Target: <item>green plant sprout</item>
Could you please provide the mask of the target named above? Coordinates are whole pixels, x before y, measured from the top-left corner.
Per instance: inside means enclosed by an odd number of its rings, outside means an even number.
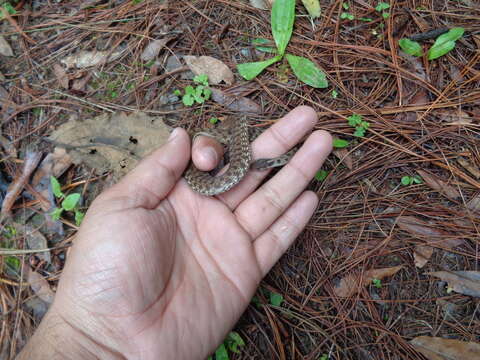
[[[326,179],[329,173],[328,171],[324,170],[319,170],[315,175],[315,179],[320,182]]]
[[[354,114],[348,117],[347,116],[348,124],[356,129],[353,135],[357,137],[363,137],[365,134],[370,125],[367,121],[364,121],[362,116],[357,114]]]
[[[421,184],[422,182],[422,178],[419,176],[418,175],[410,176],[406,175],[408,176],[403,176],[401,179],[401,184],[406,186],[414,184]]]
[[[15,15],[17,12],[14,7],[10,2],[6,2],[0,5],[0,20],[3,20],[5,17],[4,12],[9,14],[10,15]]]
[[[376,11],[382,13],[382,17],[385,19],[387,19],[390,15],[390,13],[388,12],[383,11],[386,10],[390,8],[390,4],[383,2],[379,2],[375,8]]]
[[[336,148],[344,148],[348,146],[349,144],[350,143],[346,140],[337,138],[334,138],[333,141],[333,147]]]
[[[215,360],[229,360],[228,350],[236,354],[240,353],[239,347],[246,345],[244,341],[238,333],[231,331],[228,335],[224,342],[219,346],[215,352]],[[207,360],[213,360],[213,356],[209,356]]]
[[[372,281],[372,284],[377,288],[381,288],[382,286],[381,280],[379,279],[374,278]]]
[[[247,80],[251,80],[261,73],[264,69],[273,64],[280,61],[285,57],[295,76],[304,83],[315,88],[324,88],[328,87],[328,82],[324,73],[310,60],[306,58],[285,53],[286,48],[290,40],[293,30],[293,26],[295,18],[295,0],[275,0],[272,7],[271,16],[271,28],[276,47],[277,56],[263,61],[238,64],[237,68],[241,76]]]
[[[346,12],[342,12],[340,16],[341,20],[342,19],[354,20],[355,19],[354,15],[351,14]]]
[[[81,195],[82,194],[76,193],[70,194],[66,196],[61,190],[61,186],[57,179],[51,175],[50,180],[52,191],[54,195],[57,199],[62,200],[61,207],[55,208],[51,214],[52,219],[59,220],[61,215],[63,211],[67,211],[74,212],[75,221],[77,226],[79,226],[83,220],[85,214],[78,209],[78,205]]]
[[[204,74],[194,76],[193,81],[198,84],[195,88],[190,85],[186,86],[184,90],[184,94],[182,97],[182,101],[185,106],[191,106],[195,103],[199,104],[203,104],[207,100],[210,98],[212,92],[208,86],[209,86],[208,80],[208,76]],[[181,93],[179,90],[174,93],[179,96]]]
[[[280,294],[272,292],[270,292],[270,304],[274,306],[280,307],[284,300],[283,296]]]

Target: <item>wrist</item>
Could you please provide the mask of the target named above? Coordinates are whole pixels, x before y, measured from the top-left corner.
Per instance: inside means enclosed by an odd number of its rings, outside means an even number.
[[[54,306],[52,306],[27,344],[16,358],[18,360],[34,359],[38,360],[71,359],[82,359],[86,360],[95,359],[126,359],[122,355],[98,342],[87,334],[74,326],[57,312]]]

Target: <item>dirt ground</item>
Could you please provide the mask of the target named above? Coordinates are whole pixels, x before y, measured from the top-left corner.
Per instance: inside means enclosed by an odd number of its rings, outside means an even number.
[[[475,0],[442,1],[430,0],[391,1],[387,16],[376,10],[376,0],[321,1],[322,16],[312,21],[299,1],[293,36],[286,51],[310,59],[326,73],[330,87],[319,90],[299,82],[283,59],[249,82],[243,79],[236,69],[237,64],[271,57],[252,46],[253,38],[272,39],[269,10],[257,9],[246,0],[138,1],[31,1],[12,2],[18,13],[0,21],[0,33],[11,47],[12,56],[0,55],[1,156],[0,177],[2,196],[9,184],[18,182],[32,153],[51,157],[49,169],[31,170],[38,183],[27,180],[11,201],[8,220],[2,217],[2,247],[18,251],[3,252],[0,292],[2,360],[12,358],[30,338],[52,298],[77,226],[69,216],[54,224],[43,216],[53,198],[41,184],[46,174],[57,175],[65,189],[76,189],[83,194],[82,212],[102,189],[114,180],[112,173],[125,167],[116,158],[94,166],[84,158],[95,155],[93,149],[71,162],[64,153],[53,155],[60,142],[70,151],[73,139],[62,137],[51,140],[55,130],[68,121],[80,121],[121,111],[128,115],[139,109],[149,116],[161,116],[167,123],[185,126],[208,126],[212,117],[223,119],[234,114],[230,99],[239,99],[257,109],[249,124],[266,126],[300,104],[312,106],[320,115],[316,128],[330,131],[337,138],[349,141],[346,147],[336,149],[323,166],[325,178],[312,181],[310,187],[321,198],[317,212],[295,244],[266,277],[249,307],[235,328],[245,342],[238,354],[230,353],[230,359],[328,359],[411,359],[425,359],[410,342],[421,335],[472,342],[480,342],[479,293],[480,189],[480,3]],[[192,84],[192,75],[183,59],[183,55],[210,56],[222,61],[234,74],[233,84],[212,85],[218,92],[204,103],[186,107],[174,91]],[[397,40],[429,31],[463,26],[465,33],[448,54],[434,60],[401,53]],[[81,51],[102,53],[103,60],[85,67],[73,66]],[[364,136],[356,137],[347,117],[358,114],[370,125]],[[39,291],[20,276],[33,273],[46,279]],[[144,56],[144,50],[155,40],[163,40],[152,56]],[[425,50],[433,45],[435,37],[420,41]],[[27,252],[23,249],[53,248],[47,252]],[[354,19],[342,18],[344,12],[354,15]],[[472,271],[467,279],[459,271]]]

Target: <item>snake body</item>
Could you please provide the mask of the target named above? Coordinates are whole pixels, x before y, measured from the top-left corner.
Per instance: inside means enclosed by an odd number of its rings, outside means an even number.
[[[209,136],[214,138],[224,145],[229,155],[229,167],[223,174],[216,176],[198,169],[191,162],[183,175],[190,187],[195,191],[206,196],[212,196],[220,194],[229,190],[241,181],[250,169],[261,170],[284,165],[290,158],[296,150],[294,149],[283,155],[277,158],[269,159],[259,159],[252,163],[251,143],[262,131],[249,130],[247,118],[244,116],[239,118],[236,122],[229,122],[229,126],[214,130],[207,129],[191,132],[192,139],[196,136],[203,135]]]

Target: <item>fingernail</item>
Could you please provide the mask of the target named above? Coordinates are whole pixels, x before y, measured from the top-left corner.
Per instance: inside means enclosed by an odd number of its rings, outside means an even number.
[[[175,128],[171,133],[167,141],[169,142],[173,140],[177,137],[179,132],[179,128]]]

